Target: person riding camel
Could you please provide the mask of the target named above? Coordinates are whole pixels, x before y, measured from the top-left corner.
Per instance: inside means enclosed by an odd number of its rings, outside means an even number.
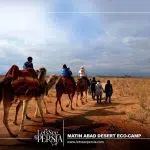
[[[87,77],[86,71],[84,67],[85,66],[81,66],[79,71],[78,74],[81,79],[85,79],[87,82],[89,87],[90,83]]]
[[[68,67],[67,67],[65,63],[62,68],[62,70],[61,75],[65,77],[67,77],[71,76],[71,74]]]
[[[72,76],[72,70],[71,72],[70,67],[69,69],[65,63],[62,68],[62,70],[61,74],[63,77],[67,77],[67,78],[71,79],[74,85],[74,87],[76,87],[76,83],[73,77]]]
[[[34,59],[32,57],[28,57],[27,60],[28,61],[24,63],[23,68],[24,69],[30,68],[34,69],[32,61]]]

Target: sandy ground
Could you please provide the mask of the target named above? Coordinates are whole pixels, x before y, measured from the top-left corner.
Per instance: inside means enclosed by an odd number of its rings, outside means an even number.
[[[88,101],[84,106],[79,102],[79,107],[75,106],[76,95],[74,98],[73,107],[76,108],[72,112],[70,108],[66,108],[66,104],[67,104],[69,100],[67,95],[63,95],[62,100],[62,105],[65,111],[61,112],[60,108],[58,106],[59,115],[55,115],[55,103],[56,99],[54,89],[50,93],[50,97],[44,97],[47,101],[48,107],[50,114],[45,114],[45,109],[43,105],[44,112],[44,116],[47,123],[46,127],[50,127],[50,128],[58,130],[62,128],[62,120],[64,120],[65,131],[69,130],[79,129],[79,131],[83,129],[88,130],[92,129],[92,133],[132,133],[141,134],[143,138],[150,137],[150,126],[149,122],[144,124],[138,121],[129,119],[128,112],[131,111],[136,111],[139,102],[129,97],[121,97],[116,94],[112,97],[112,104],[104,104],[104,94],[102,104],[97,104],[96,101],[92,99],[90,95],[88,97]],[[87,145],[82,149],[140,149],[141,147],[149,145],[149,140],[140,141],[130,140],[106,140],[104,144],[98,144],[91,148]],[[1,119],[0,126],[0,149],[6,149],[10,147],[17,149],[34,149],[34,146],[23,141],[15,139],[3,139],[10,137],[2,121],[3,117],[3,106],[1,102],[0,109],[0,121]],[[29,104],[28,113],[32,120],[25,120],[25,131],[18,136],[21,137],[27,137],[25,138],[32,137],[36,134],[38,129],[42,127],[42,123],[40,118],[34,118],[35,105],[35,101],[33,99]],[[14,132],[18,132],[19,126],[14,125],[13,122],[15,115],[15,106],[18,105],[14,103],[10,111],[9,119],[9,123],[11,128]],[[21,123],[21,110],[18,117],[18,122]]]

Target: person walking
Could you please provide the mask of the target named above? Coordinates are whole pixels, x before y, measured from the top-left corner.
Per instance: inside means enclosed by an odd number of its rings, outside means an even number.
[[[100,81],[97,81],[96,85],[95,86],[95,95],[97,98],[97,102],[98,104],[101,103],[102,98],[103,88]]]
[[[110,80],[107,80],[107,84],[105,86],[106,99],[105,102],[108,103],[106,102],[111,103],[111,97],[113,93],[113,88],[111,82],[110,84]]]
[[[94,76],[93,79],[91,82],[91,87],[92,99],[95,100],[95,86],[97,82]]]

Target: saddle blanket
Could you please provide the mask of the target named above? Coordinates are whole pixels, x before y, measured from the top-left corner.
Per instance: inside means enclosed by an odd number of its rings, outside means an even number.
[[[23,95],[21,94],[36,96],[34,95],[38,95],[40,85],[39,87],[39,80],[38,82],[37,74],[34,69],[31,69],[19,70],[18,66],[14,65],[13,65],[6,74],[5,76],[6,78],[8,77],[12,77],[13,80],[12,80],[11,84],[16,95]]]

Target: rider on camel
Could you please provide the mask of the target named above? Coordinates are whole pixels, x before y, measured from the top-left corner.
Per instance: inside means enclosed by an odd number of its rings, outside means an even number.
[[[32,68],[33,70],[33,63],[32,62],[33,58],[32,57],[28,57],[27,60],[28,61],[24,63],[23,68],[23,69]]]
[[[61,71],[62,76],[67,77],[71,76],[72,74],[70,70],[69,72],[69,69],[66,65],[65,63],[62,68],[62,73]]]
[[[90,83],[87,77],[86,71],[84,67],[85,66],[81,66],[79,71],[78,74],[81,79],[85,79],[87,82],[89,86],[90,84]]]
[[[62,68],[62,70],[61,75],[70,79],[71,79],[74,85],[74,87],[76,87],[76,83],[73,77],[72,76],[72,70],[71,72],[70,67],[69,69],[65,63]]]

